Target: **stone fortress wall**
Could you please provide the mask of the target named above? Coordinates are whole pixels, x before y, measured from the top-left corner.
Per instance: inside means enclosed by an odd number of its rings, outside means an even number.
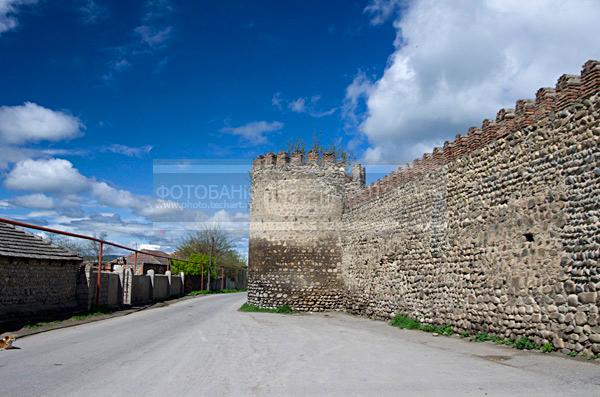
[[[457,331],[488,332],[512,338],[526,336],[539,343],[550,342],[564,350],[600,353],[600,263],[600,62],[588,61],[580,76],[562,75],[555,88],[541,88],[533,100],[518,100],[515,109],[500,109],[495,121],[484,120],[482,127],[472,129],[405,168],[401,168],[364,189],[360,187],[360,167],[353,178],[345,175],[339,165],[324,163],[312,179],[292,176],[312,166],[305,164],[288,165],[283,159],[279,169],[270,155],[254,161],[251,221],[249,300],[264,307],[285,304],[303,310],[339,309],[376,318],[389,318],[400,313],[428,323],[452,325]],[[333,205],[320,208],[307,200],[275,208],[262,194],[263,190],[309,189],[315,195],[335,190]],[[298,239],[297,229],[306,228],[306,216],[312,209],[315,220],[334,219],[327,232],[317,226],[307,240]],[[302,259],[272,255],[290,243]],[[287,217],[278,231],[265,225],[274,215]]]
[[[248,276],[248,300],[253,304],[272,307],[288,304],[299,310],[315,310],[340,309],[343,302],[341,280],[338,273],[340,267],[341,251],[340,231],[344,200],[348,190],[359,190],[359,181],[347,176],[344,167],[337,163],[331,154],[320,158],[315,152],[309,152],[306,159],[298,152],[289,157],[287,153],[281,152],[276,156],[270,153],[255,160],[252,175],[252,195],[249,258],[252,269]]]

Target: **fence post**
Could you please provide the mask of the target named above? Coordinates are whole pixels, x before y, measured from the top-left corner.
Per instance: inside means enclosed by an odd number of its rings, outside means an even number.
[[[147,271],[147,276],[150,277],[150,300],[152,301],[156,300],[154,298],[155,293],[154,295],[155,277],[154,270],[151,269]]]
[[[97,276],[97,280],[96,301],[96,307],[100,306],[99,305],[99,301],[101,288],[101,273],[102,269],[103,244],[100,240],[99,245],[98,263]]]
[[[181,281],[180,296],[186,295],[185,294],[185,276],[184,272],[180,272]]]

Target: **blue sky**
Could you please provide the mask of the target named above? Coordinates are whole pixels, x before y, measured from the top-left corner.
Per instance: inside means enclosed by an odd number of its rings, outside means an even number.
[[[492,119],[499,108],[513,105],[516,99],[532,97],[539,86],[552,86],[561,73],[577,73],[586,59],[599,58],[600,3],[590,0],[557,2],[475,1],[411,1],[389,0],[357,1],[193,1],[157,0],[131,1],[86,0],[76,1],[0,0],[0,214],[83,233],[108,232],[109,238],[122,242],[158,244],[169,251],[194,223],[175,228],[152,222],[166,219],[154,194],[153,160],[209,160],[225,164],[232,159],[250,159],[261,153],[285,149],[289,141],[301,138],[309,143],[316,135],[324,144],[339,142],[365,163],[406,163],[487,117]],[[233,211],[218,214],[221,220],[238,220],[240,251],[246,246],[244,214]]]

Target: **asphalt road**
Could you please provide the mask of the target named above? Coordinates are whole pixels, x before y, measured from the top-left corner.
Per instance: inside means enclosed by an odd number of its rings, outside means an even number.
[[[0,351],[0,396],[116,396],[269,395],[279,396],[328,395],[350,396],[355,395],[475,396],[494,395],[511,396],[600,395],[600,365],[559,356],[524,352],[505,347],[469,342],[451,337],[437,337],[417,331],[399,330],[381,322],[339,314],[287,315],[237,312],[245,298],[245,293],[202,297],[103,321],[48,332],[19,339],[15,343],[20,349]]]

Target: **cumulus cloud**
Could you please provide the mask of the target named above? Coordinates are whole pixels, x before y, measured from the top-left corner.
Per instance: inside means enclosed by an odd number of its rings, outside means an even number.
[[[22,190],[34,192],[47,192],[64,194],[82,192],[88,188],[89,182],[87,178],[80,174],[78,170],[68,160],[60,159],[43,159],[39,160],[27,159],[17,163],[11,171],[7,174],[4,184],[8,189],[17,190]]]
[[[0,34],[7,31],[11,30],[17,27],[18,25],[17,15],[21,6],[35,4],[38,0],[0,0]]]
[[[582,65],[587,59],[600,57],[600,46],[597,39],[600,35],[600,3],[592,1],[550,1],[486,0],[479,1],[461,0],[446,2],[423,0],[408,4],[393,22],[397,32],[394,52],[382,77],[367,90],[367,114],[360,128],[371,143],[364,156],[368,161],[391,160],[408,161],[473,125],[481,125],[482,118],[493,118],[499,108],[513,106],[516,99],[531,98],[539,87],[553,85],[562,73],[578,73]],[[372,23],[381,23],[402,2],[376,0],[365,10],[373,16]]]
[[[34,194],[19,196],[15,197],[13,201],[16,205],[27,208],[36,209],[52,209],[56,206],[53,198],[41,193],[36,193]]]
[[[28,159],[17,163],[7,175],[4,184],[6,188],[13,190],[23,190],[38,193],[26,196],[22,196],[15,199],[16,203],[25,207],[42,209],[54,207],[54,200],[51,202],[49,197],[41,193],[52,193],[60,197],[59,207],[79,207],[81,199],[76,194],[87,193],[100,204],[111,207],[129,209],[139,215],[150,218],[162,217],[178,213],[181,209],[177,203],[134,194],[126,190],[119,189],[111,186],[105,182],[100,182],[82,175],[68,160],[60,159],[46,159],[36,160]]]
[[[91,193],[93,197],[97,199],[99,203],[110,207],[125,208],[131,209],[136,213],[142,216],[150,218],[157,218],[178,213],[181,209],[180,205],[174,202],[165,200],[158,200],[148,197],[135,195],[128,191],[116,188],[111,186],[105,182],[94,182],[91,186]]]
[[[242,137],[246,140],[255,144],[263,144],[267,142],[265,135],[266,133],[281,130],[284,126],[283,122],[275,121],[270,122],[266,121],[256,121],[237,127],[226,127],[221,129],[221,132],[227,133]]]
[[[80,134],[85,125],[77,118],[64,112],[56,111],[46,108],[31,102],[26,102],[25,104],[17,106],[0,106],[0,142],[11,144],[21,144],[26,142],[51,141],[72,138]]]
[[[103,148],[104,151],[113,152],[111,153],[121,154],[130,157],[142,157],[148,154],[152,151],[153,147],[154,146],[148,145],[137,147],[132,147],[124,145],[118,144],[113,144]]]
[[[350,129],[358,127],[364,114],[361,104],[367,99],[373,90],[373,85],[371,80],[362,72],[358,72],[350,85],[346,89],[344,101],[342,107],[342,117],[346,122],[346,128]]]

